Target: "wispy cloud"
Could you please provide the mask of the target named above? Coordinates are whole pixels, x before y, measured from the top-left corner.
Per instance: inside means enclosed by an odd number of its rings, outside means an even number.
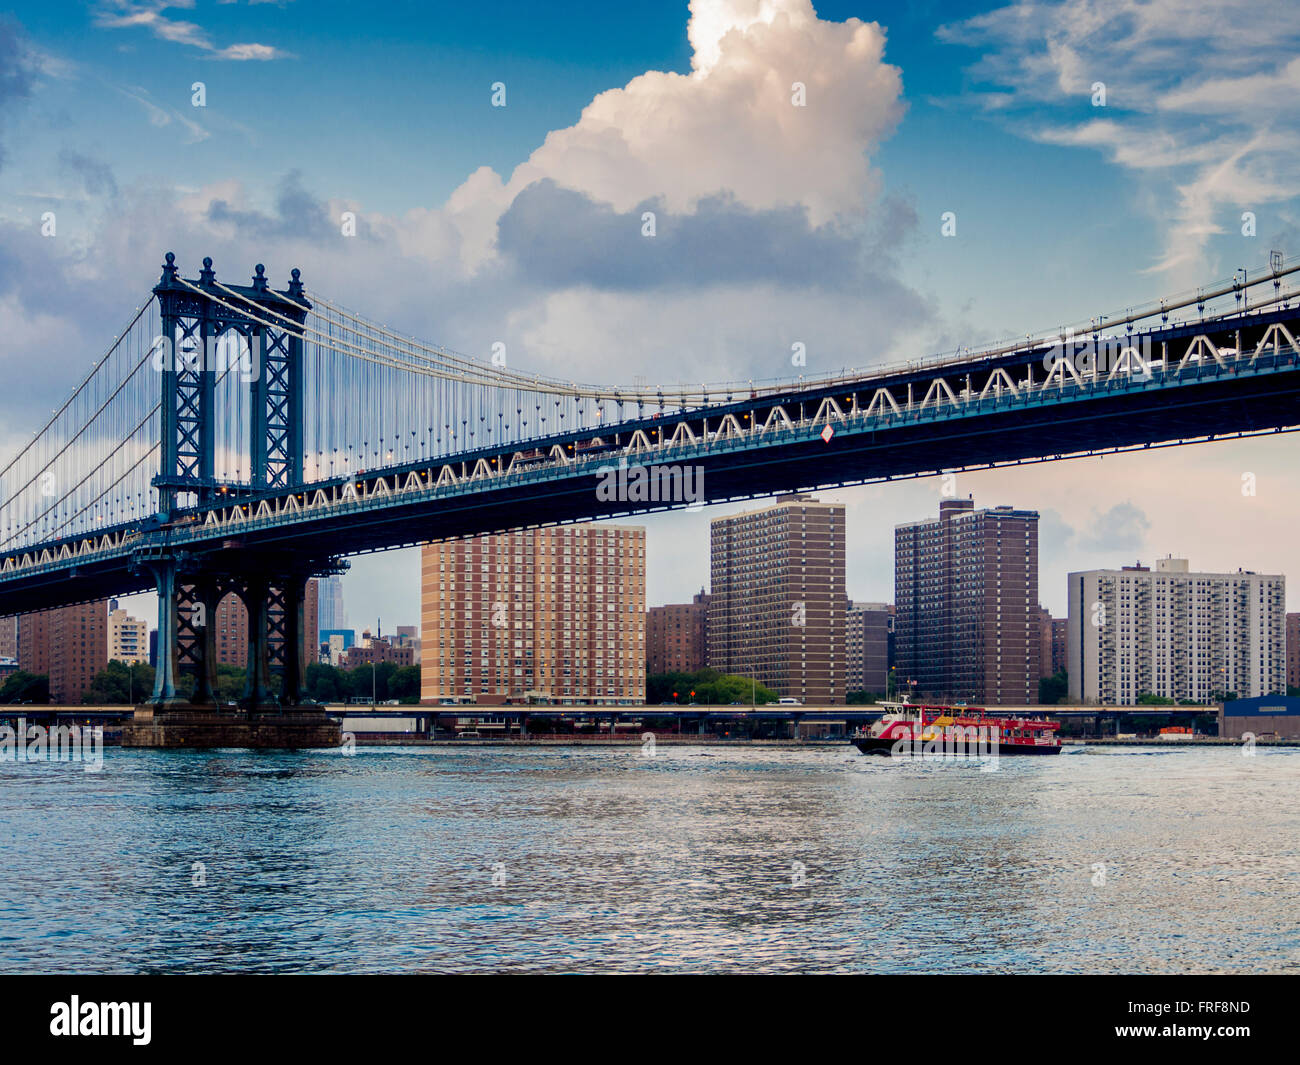
[[[1300,186],[1300,156],[1291,137],[1278,135],[1300,112],[1300,61],[1292,58],[1300,41],[1300,7],[1291,0],[1257,0],[1243,19],[1241,5],[1232,0],[1021,0],[1017,3],[939,29],[940,40],[984,49],[984,55],[970,67],[971,77],[991,90],[977,96],[984,107],[1035,140],[1093,148],[1160,187],[1147,200],[1158,207],[1165,240],[1150,271],[1203,276],[1208,239],[1239,224],[1240,212],[1290,200]],[[1094,85],[1105,84],[1105,106],[1093,106]]]
[[[95,24],[108,29],[145,28],[159,39],[196,48],[206,53],[210,59],[238,61],[264,61],[290,57],[290,53],[270,45],[258,43],[240,43],[222,46],[215,44],[208,33],[197,23],[169,16],[164,12],[177,9],[192,10],[195,0],[102,0],[95,16]]]
[[[151,125],[161,127],[169,125],[174,121],[185,129],[189,135],[188,143],[197,143],[207,139],[211,135],[200,124],[173,108],[169,108],[158,105],[148,98],[147,90],[140,88],[128,89],[117,87],[117,91],[134,100],[145,110]]]

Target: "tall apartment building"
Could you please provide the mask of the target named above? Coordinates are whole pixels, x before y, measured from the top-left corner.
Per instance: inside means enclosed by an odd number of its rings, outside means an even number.
[[[18,650],[18,619],[14,617],[0,617],[0,658],[17,658]]]
[[[1142,693],[1209,703],[1217,692],[1232,692],[1242,699],[1285,692],[1286,674],[1285,577],[1243,571],[1227,574],[1190,572],[1187,559],[1158,559],[1155,571],[1140,565],[1119,569],[1069,573],[1069,683],[1072,702],[1134,705]]]
[[[1040,648],[1039,661],[1041,677],[1049,677],[1053,675],[1052,664],[1052,647],[1053,619],[1050,612],[1040,606],[1038,611]]]
[[[248,649],[248,612],[241,598],[232,591],[221,599],[215,612],[216,638],[216,654],[218,663],[246,668]]]
[[[1068,618],[1052,618],[1051,667],[1052,675],[1068,670]]]
[[[895,530],[895,592],[898,687],[928,698],[992,705],[1029,705],[1037,704],[1041,649],[1038,596],[1038,513],[1005,506],[976,511],[972,500],[941,500],[938,520],[900,525]]]
[[[887,692],[890,661],[890,642],[894,629],[894,612],[892,604],[867,602],[849,602],[846,618],[846,692],[863,691],[883,694]]]
[[[646,642],[647,672],[652,675],[673,672],[692,673],[705,667],[707,663],[707,611],[711,597],[702,590],[687,604],[670,604],[651,608],[647,611]]]
[[[107,601],[57,608],[19,617],[19,667],[26,672],[46,675],[49,679],[51,703],[60,704],[79,704],[96,674],[105,668],[108,660],[108,619]]]
[[[249,622],[247,609],[239,596],[232,592],[221,599],[215,612],[216,638],[216,659],[218,663],[246,669],[248,660]],[[305,582],[304,601],[303,654],[307,664],[319,661],[319,632],[321,627],[319,623],[320,580],[313,579]]]
[[[1286,682],[1289,688],[1300,687],[1300,613],[1288,613],[1285,618],[1286,636]]]
[[[125,609],[119,608],[116,600],[110,600],[107,626],[107,660],[122,662],[128,666],[149,661],[149,627],[147,621],[129,616]]]
[[[521,702],[532,700],[561,704],[629,705],[645,701],[645,530],[637,527],[584,525],[523,530],[427,544],[422,550],[421,701],[432,704],[447,699]]]
[[[711,598],[708,610],[708,664],[724,673],[754,677],[781,697],[795,697],[806,705],[840,705],[846,702],[845,512],[842,505],[821,502],[807,495],[788,495],[761,509],[711,521]]]

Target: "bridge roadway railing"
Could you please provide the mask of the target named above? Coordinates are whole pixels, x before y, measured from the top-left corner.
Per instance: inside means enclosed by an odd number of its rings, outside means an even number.
[[[1250,322],[1265,331],[1258,345],[1232,348],[1218,346],[1204,333],[1195,334],[1182,355],[1163,341],[1162,359],[1143,362],[1140,352],[1103,373],[1096,367],[1084,374],[1063,358],[1036,380],[1033,362],[1019,381],[1001,369],[990,370],[981,391],[964,382],[965,373],[932,379],[920,400],[914,387],[897,395],[879,378],[870,378],[860,390],[841,386],[836,397],[822,396],[815,406],[804,392],[762,396],[717,410],[698,409],[595,429],[602,439],[628,438],[601,454],[565,454],[574,445],[553,443],[543,461],[526,469],[513,469],[519,456],[536,449],[520,446],[475,452],[476,458],[444,458],[365,472],[352,480],[334,479],[183,512],[194,524],[144,534],[128,524],[0,557],[0,594],[6,581],[24,580],[165,547],[175,550],[230,536],[235,530],[254,531],[311,522],[321,517],[364,513],[393,505],[456,498],[493,489],[545,484],[592,476],[625,462],[629,467],[697,462],[768,445],[811,444],[829,428],[834,436],[873,433],[1031,408],[1154,391],[1173,391],[1193,385],[1295,371],[1300,363],[1300,348],[1284,323],[1285,315],[1276,312]],[[568,438],[591,440],[592,429]],[[867,474],[860,481],[884,479]]]

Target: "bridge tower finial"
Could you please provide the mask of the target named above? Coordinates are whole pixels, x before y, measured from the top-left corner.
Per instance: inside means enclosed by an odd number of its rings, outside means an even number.
[[[199,283],[204,286],[211,286],[215,281],[215,273],[212,267],[214,262],[210,256],[203,259],[203,268],[200,273],[199,279]]]
[[[289,295],[300,298],[303,294],[303,286],[300,277],[300,269],[295,267],[291,271],[291,278],[288,289]]]
[[[262,292],[268,291],[267,280],[265,276],[265,266],[260,263],[255,266],[255,273],[252,286],[255,291]]]
[[[163,272],[160,280],[160,284],[174,283],[178,275],[178,271],[175,262],[175,256],[173,252],[167,252],[165,255],[165,261],[162,268]]]

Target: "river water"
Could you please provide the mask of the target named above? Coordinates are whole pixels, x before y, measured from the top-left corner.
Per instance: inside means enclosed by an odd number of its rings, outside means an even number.
[[[108,748],[100,774],[66,763],[0,763],[0,972],[762,971],[767,972],[1300,972],[1300,750],[1076,748],[1054,758],[1002,759],[993,773],[971,765],[866,758],[849,747],[660,747],[648,758],[640,747],[361,748],[355,753],[161,752]]]

